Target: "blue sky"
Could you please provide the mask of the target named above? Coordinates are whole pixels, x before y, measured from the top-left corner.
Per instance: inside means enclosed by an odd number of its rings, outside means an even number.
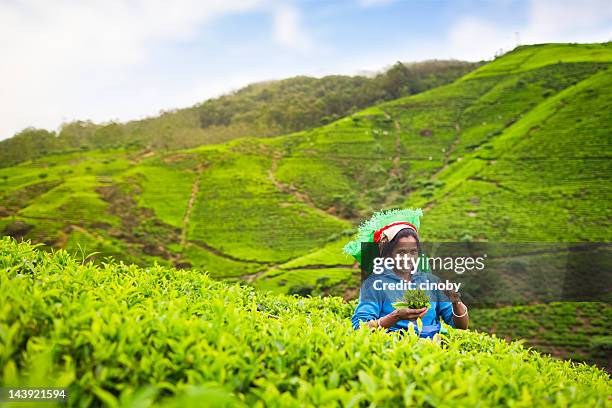
[[[612,40],[612,1],[530,0],[517,1],[507,0],[428,1],[410,0],[304,0],[300,1],[254,0],[229,1],[211,0],[110,0],[106,1],[36,0],[5,0],[0,3],[0,49],[4,50],[0,64],[0,140],[28,126],[57,130],[63,122],[80,119],[98,122],[136,119],[156,114],[160,111],[189,106],[253,82],[299,75],[355,74],[380,70],[398,60],[409,62],[433,59],[489,60],[500,50],[507,51],[519,44],[550,42],[600,42]]]

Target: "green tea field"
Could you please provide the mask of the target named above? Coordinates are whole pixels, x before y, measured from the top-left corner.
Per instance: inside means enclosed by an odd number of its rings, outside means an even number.
[[[561,406],[608,407],[612,386],[609,375],[593,366],[554,359],[513,343],[485,334],[451,328],[436,341],[369,330],[353,330],[348,319],[354,306],[336,297],[303,298],[260,292],[248,286],[220,282],[197,269],[182,270],[154,264],[144,268],[119,262],[86,263],[62,250],[46,252],[27,242],[18,243],[10,237],[0,238],[0,365],[3,387],[41,386],[66,388],[68,406],[182,407],[191,406],[390,406]]]

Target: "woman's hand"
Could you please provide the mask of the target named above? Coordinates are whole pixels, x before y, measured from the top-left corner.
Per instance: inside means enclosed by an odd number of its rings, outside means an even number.
[[[396,309],[387,315],[378,319],[371,320],[367,322],[367,325],[372,328],[381,327],[388,328],[394,325],[401,320],[415,320],[418,318],[422,318],[426,313],[428,308],[415,309],[405,308]]]
[[[444,295],[448,298],[452,305],[453,320],[456,328],[461,329],[467,329],[469,324],[469,318],[468,313],[467,306],[461,302],[461,297],[460,293],[452,290],[444,290]]]
[[[459,302],[460,300],[460,293],[453,290],[443,290],[444,295],[448,298],[450,302],[455,303]]]
[[[398,320],[415,320],[418,318],[422,318],[427,312],[428,308],[424,307],[425,308],[416,309],[404,308],[396,309],[394,312]]]

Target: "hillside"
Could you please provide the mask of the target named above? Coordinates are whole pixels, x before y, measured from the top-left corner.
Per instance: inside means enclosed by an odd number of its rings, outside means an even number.
[[[150,264],[146,269],[121,263],[87,264],[61,250],[48,253],[26,242],[19,243],[8,237],[0,240],[0,360],[1,386],[52,386],[68,388],[68,406],[150,406],[153,402],[166,406],[197,406],[204,403],[228,406],[298,405],[303,406],[361,406],[366,404],[432,406],[563,406],[606,407],[612,387],[609,376],[595,367],[556,360],[488,335],[452,329],[437,342],[408,335],[403,337],[365,330],[353,331],[348,317],[353,307],[338,298],[300,298],[257,292],[249,287],[218,282],[199,270],[178,270]]]
[[[429,207],[426,230],[438,239],[451,239],[457,236],[456,230],[469,237],[492,241],[530,242],[534,241],[557,242],[609,242],[611,235],[609,221],[612,214],[610,206],[611,144],[611,118],[606,113],[612,106],[612,76],[608,66],[587,76],[571,69],[586,66],[575,61],[590,52],[594,67],[611,57],[611,42],[602,47],[586,46],[570,53],[564,59],[561,46],[519,50],[509,55],[507,59],[483,68],[458,83],[469,82],[471,78],[503,78],[508,71],[517,72],[524,79],[505,81],[496,86],[483,102],[494,103],[495,95],[508,86],[513,86],[512,99],[498,100],[494,110],[499,112],[496,117],[482,104],[469,111],[472,125],[469,130],[458,132],[455,149],[448,158],[448,164],[431,179],[431,190],[411,198],[411,204]],[[558,92],[535,87],[528,78],[548,68],[549,72],[542,80],[546,83],[556,82]],[[556,75],[562,75],[565,81],[573,82],[572,86],[562,86]],[[541,64],[557,60],[561,62],[547,68]]]
[[[302,76],[281,80],[256,83],[188,108],[162,112],[159,116],[123,123],[96,124],[88,121],[79,121],[64,124],[58,133],[39,129],[26,129],[9,139],[0,141],[0,167],[11,166],[22,162],[51,154],[118,148],[136,149],[145,148],[161,151],[218,143],[246,136],[267,137],[320,126],[375,103],[421,92],[453,81],[482,64],[451,60],[432,60],[415,63],[397,63],[375,75],[365,76],[350,76],[334,75],[317,78]]]
[[[156,260],[165,265],[202,267],[217,277],[247,279],[257,286],[283,292],[355,294],[356,280],[351,261],[339,252],[358,221],[376,209],[397,206],[423,206],[426,210],[423,225],[424,239],[511,241],[610,241],[610,148],[608,108],[612,102],[611,44],[583,45],[556,44],[520,47],[451,84],[374,106],[319,128],[271,138],[243,138],[220,144],[168,152],[151,150],[113,149],[51,155],[0,170],[0,231],[5,234],[89,254],[99,260],[106,256],[143,265]]]

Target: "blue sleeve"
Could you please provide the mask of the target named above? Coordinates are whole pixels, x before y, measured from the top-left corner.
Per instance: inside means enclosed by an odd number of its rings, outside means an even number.
[[[354,329],[359,329],[360,325],[360,322],[366,322],[381,317],[382,306],[382,302],[378,295],[378,291],[372,290],[369,280],[366,280],[360,289],[359,302],[355,310],[351,320]]]
[[[452,302],[450,302],[447,296],[440,290],[436,290],[434,296],[437,303],[437,311],[436,309],[438,319],[442,316],[443,321],[455,329],[455,325],[453,315]],[[429,281],[430,280],[436,283],[440,282],[440,279],[431,273]]]
[[[448,301],[442,301],[438,303],[439,310],[439,314],[442,318],[446,324],[447,324],[454,328],[455,326],[453,315],[452,302]]]

